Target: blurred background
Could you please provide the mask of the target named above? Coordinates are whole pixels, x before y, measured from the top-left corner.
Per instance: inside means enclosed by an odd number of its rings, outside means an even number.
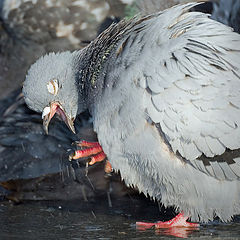
[[[42,129],[42,120],[40,115],[28,109],[25,104],[21,92],[22,85],[29,67],[41,56],[52,51],[59,51],[72,50],[83,48],[93,40],[110,25],[119,21],[123,18],[130,18],[137,14],[144,15],[163,10],[174,5],[190,1],[182,0],[39,0],[0,0],[0,199],[4,202],[11,200],[11,204],[38,200],[47,201],[51,200],[77,201],[80,207],[85,202],[95,204],[100,202],[108,208],[113,206],[114,199],[117,199],[116,206],[131,202],[131,208],[126,210],[129,214],[136,215],[148,208],[153,210],[146,211],[153,216],[153,212],[158,216],[160,210],[166,210],[137,193],[137,189],[130,189],[126,187],[117,172],[107,176],[104,172],[104,162],[87,168],[85,160],[78,162],[68,162],[68,156],[75,147],[72,142],[83,139],[93,141],[98,139],[92,129],[91,119],[88,113],[82,114],[76,121],[77,135],[73,135],[58,119],[54,119],[51,123],[49,135],[45,135]],[[206,2],[198,6],[194,10],[208,13],[214,19],[232,27],[235,31],[240,32],[240,0],[216,0]],[[0,211],[0,216],[6,206],[1,204]],[[170,210],[169,215],[175,212]],[[58,208],[58,204],[53,206]],[[135,209],[133,214],[131,209]]]

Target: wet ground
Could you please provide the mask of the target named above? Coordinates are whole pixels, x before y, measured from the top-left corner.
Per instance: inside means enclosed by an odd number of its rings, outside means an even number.
[[[124,197],[120,200],[112,199],[112,207],[110,207],[106,199],[100,199],[95,202],[58,202],[54,201],[26,202],[23,204],[15,205],[10,202],[0,202],[0,239],[71,239],[75,240],[80,239],[99,239],[103,240],[118,239],[175,239],[178,237],[193,239],[240,239],[240,217],[235,218],[234,222],[226,224],[216,222],[201,226],[200,229],[195,230],[183,229],[177,229],[156,231],[152,229],[145,231],[140,231],[136,230],[135,222],[141,220],[147,221],[161,219],[159,211],[158,205],[144,199]],[[164,217],[168,217],[172,214],[166,213]]]

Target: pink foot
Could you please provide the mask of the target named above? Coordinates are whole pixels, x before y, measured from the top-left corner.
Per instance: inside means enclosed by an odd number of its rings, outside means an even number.
[[[189,218],[187,217],[185,217],[183,213],[179,213],[177,216],[170,220],[165,222],[160,221],[156,223],[155,223],[137,222],[136,225],[137,229],[141,230],[145,230],[154,227],[157,229],[163,228],[180,227],[194,228],[198,228],[199,226],[199,224],[197,223],[192,223],[185,221]]]
[[[106,155],[103,150],[101,146],[98,142],[94,142],[82,141],[80,142],[78,142],[77,145],[85,149],[80,150],[76,150],[74,154],[69,157],[70,160],[74,160],[86,157],[90,157],[91,161],[90,159],[89,165],[93,165],[97,162],[101,162],[105,160],[107,156]],[[108,162],[110,161],[106,161],[105,168],[105,172],[108,173],[112,172],[112,168],[110,163]]]

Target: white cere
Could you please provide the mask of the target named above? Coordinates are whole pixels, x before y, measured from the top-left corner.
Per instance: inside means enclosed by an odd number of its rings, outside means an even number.
[[[57,79],[54,79],[50,80],[47,84],[47,86],[48,92],[55,96],[57,95],[59,88],[58,80]]]
[[[45,107],[43,110],[42,115],[42,119],[47,115],[50,113],[50,107],[48,106],[49,107]]]

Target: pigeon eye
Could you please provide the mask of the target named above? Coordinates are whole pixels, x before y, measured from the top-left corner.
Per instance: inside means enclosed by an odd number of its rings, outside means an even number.
[[[57,79],[54,79],[50,80],[47,84],[47,86],[48,92],[55,96],[57,95],[59,88],[58,80]]]

